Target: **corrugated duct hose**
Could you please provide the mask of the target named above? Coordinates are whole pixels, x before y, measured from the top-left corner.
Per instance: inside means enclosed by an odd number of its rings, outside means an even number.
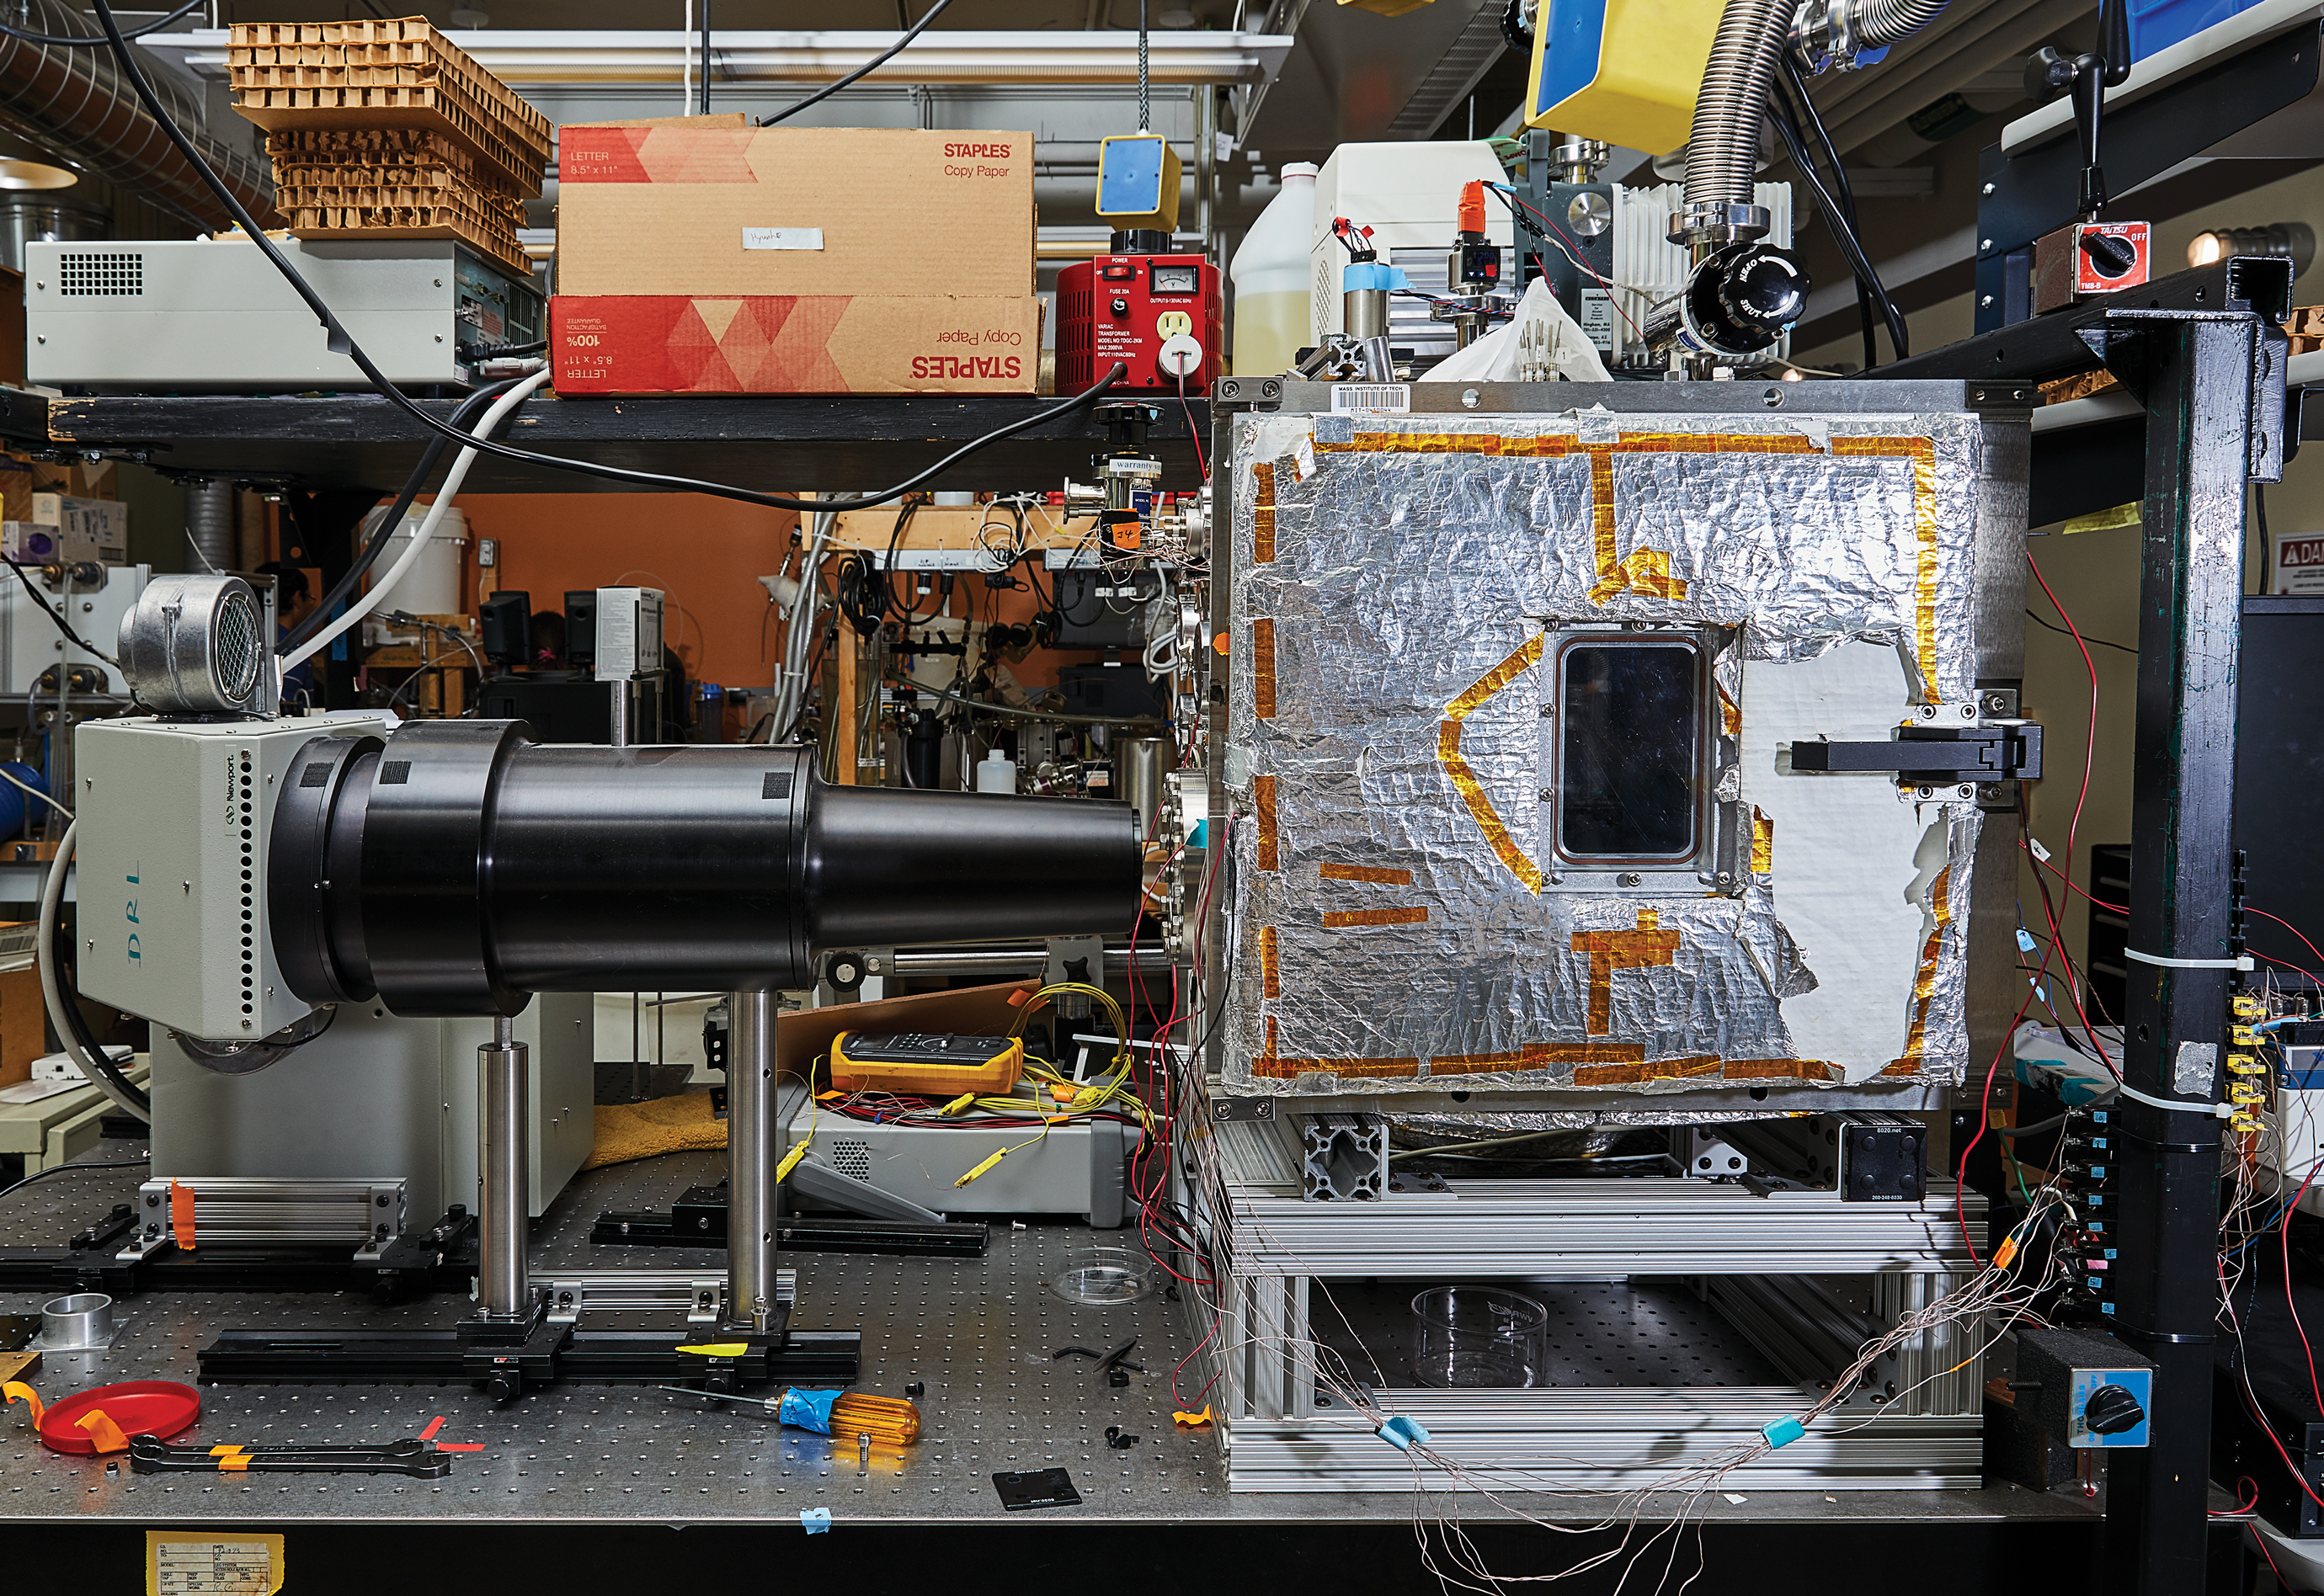
[[[139,190],[158,205],[207,229],[232,221],[134,92],[84,15],[56,0],[19,0],[10,7],[9,22],[30,32],[90,40],[92,47],[45,45],[0,34],[0,124],[60,151],[116,182]],[[239,121],[224,138],[204,132],[200,105],[194,95],[164,75],[153,86],[167,108],[231,188],[263,219],[271,212],[272,188],[268,163]]]

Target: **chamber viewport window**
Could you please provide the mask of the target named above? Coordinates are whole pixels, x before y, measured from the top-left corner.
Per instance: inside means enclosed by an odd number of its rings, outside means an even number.
[[[1703,723],[1702,655],[1689,642],[1609,639],[1573,641],[1559,654],[1558,706],[1557,847],[1569,858],[1615,861],[1682,860],[1699,850],[1702,808]]]

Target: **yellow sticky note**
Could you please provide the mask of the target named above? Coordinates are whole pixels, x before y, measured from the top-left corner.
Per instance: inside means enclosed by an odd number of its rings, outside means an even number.
[[[284,1582],[284,1536],[278,1534],[264,1535],[147,1531],[147,1596],[273,1596]]]

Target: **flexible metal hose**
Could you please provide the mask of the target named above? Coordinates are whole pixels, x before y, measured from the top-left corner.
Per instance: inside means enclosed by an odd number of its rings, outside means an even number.
[[[1766,116],[1776,59],[1795,24],[1794,0],[1728,0],[1717,30],[1692,124],[1683,193],[1686,206],[1751,204],[1761,127]],[[1855,46],[1868,50],[1895,43],[1929,25],[1948,0],[1864,0],[1853,16]]]
[[[1683,197],[1689,210],[1699,205],[1747,205],[1752,202],[1759,135],[1771,89],[1776,51],[1783,48],[1793,19],[1793,0],[1727,0],[1715,34],[1692,124]]]
[[[1943,8],[1948,0],[1868,0],[1857,15],[1855,33],[1860,48],[1873,48],[1894,43],[1926,27]]]

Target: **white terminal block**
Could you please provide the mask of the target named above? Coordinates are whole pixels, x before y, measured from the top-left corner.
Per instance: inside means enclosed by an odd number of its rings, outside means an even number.
[[[312,1006],[290,994],[274,955],[265,890],[274,804],[300,749],[318,735],[385,732],[387,723],[374,714],[344,712],[322,717],[165,723],[149,716],[88,721],[76,730],[78,983],[83,995],[141,1016],[188,1037],[219,1042],[256,1041],[305,1017]]]
[[[596,592],[595,677],[601,682],[624,681],[662,669],[664,593],[659,590],[637,587],[601,587]]]

